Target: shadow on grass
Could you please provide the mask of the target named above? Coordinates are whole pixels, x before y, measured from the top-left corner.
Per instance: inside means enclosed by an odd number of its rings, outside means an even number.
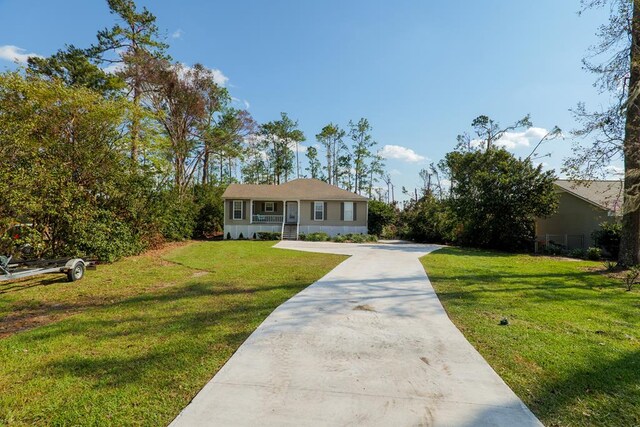
[[[48,343],[60,338],[72,336],[95,343],[95,351],[85,354],[66,353],[50,362],[42,368],[42,373],[58,378],[72,376],[89,382],[98,388],[110,388],[125,384],[149,381],[189,369],[185,364],[202,363],[203,358],[221,358],[215,352],[222,352],[224,361],[280,303],[304,288],[306,284],[293,282],[265,287],[233,288],[215,289],[211,283],[190,283],[162,293],[131,298],[92,311],[92,316],[78,316],[44,327],[33,330],[28,336],[16,335],[16,339],[31,343],[39,342]],[[264,295],[275,291],[277,295]]]
[[[563,379],[545,384],[539,391],[535,392],[528,404],[548,422],[553,425],[566,424],[557,418],[567,414],[568,407],[576,405],[575,411],[581,411],[572,415],[574,421],[583,416],[583,425],[638,425],[640,421],[640,390],[638,386],[640,382],[640,350],[624,353],[619,359],[604,361],[594,360],[589,368],[572,372]],[[587,402],[587,410],[594,413],[584,413],[582,405]],[[590,402],[595,402],[600,408],[590,407]]]
[[[34,283],[27,282],[35,279],[24,279],[16,281],[6,282],[0,282],[0,295],[15,292],[17,292],[37,287],[43,287],[55,284],[62,284],[69,283],[64,275],[60,274],[55,277],[50,277],[45,279],[44,277],[36,277],[38,280]]]

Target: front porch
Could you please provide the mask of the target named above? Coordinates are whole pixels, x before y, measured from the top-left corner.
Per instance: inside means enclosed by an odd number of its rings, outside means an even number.
[[[279,226],[279,230],[283,239],[297,240],[299,231],[299,213],[300,207],[298,201],[249,200],[250,217],[249,225]]]

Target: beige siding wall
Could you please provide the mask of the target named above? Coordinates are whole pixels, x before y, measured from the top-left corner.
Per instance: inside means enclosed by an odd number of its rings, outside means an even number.
[[[254,214],[275,215],[283,215],[283,202],[273,202],[275,211],[273,212],[268,212],[264,210],[264,206],[266,202],[257,200],[255,201],[254,202]]]
[[[224,222],[226,226],[228,224],[231,225],[248,225],[250,222],[250,211],[249,213],[250,205],[249,207],[250,200],[243,200],[243,220],[236,220],[232,219],[233,207],[233,200],[225,200],[225,218]]]
[[[345,221],[341,220],[341,208],[342,202],[338,201],[326,201],[327,207],[327,214],[324,221],[316,221],[312,219],[312,213],[314,201],[301,201],[300,212],[300,226],[367,226],[367,202],[354,202],[356,213],[356,217],[355,221]]]
[[[552,235],[584,235],[584,246],[592,246],[593,242],[591,238],[591,233],[599,228],[600,223],[615,221],[615,217],[609,217],[606,211],[600,209],[585,201],[565,192],[559,193],[559,207],[557,213],[547,218],[536,220],[536,234],[539,241],[544,241],[547,234]]]

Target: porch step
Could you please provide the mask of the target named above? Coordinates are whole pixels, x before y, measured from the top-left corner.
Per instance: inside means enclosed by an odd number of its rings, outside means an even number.
[[[296,230],[297,226],[294,224],[285,224],[282,236],[283,241],[284,240],[297,240]]]

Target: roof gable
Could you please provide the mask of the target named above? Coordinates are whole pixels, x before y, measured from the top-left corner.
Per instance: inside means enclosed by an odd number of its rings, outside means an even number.
[[[230,184],[221,197],[227,199],[234,198],[241,199],[283,200],[287,199],[304,200],[337,200],[366,201],[368,198],[316,179],[300,178],[277,185],[241,184]]]
[[[605,180],[583,181],[561,180],[556,180],[554,184],[563,191],[588,202],[604,210],[611,211],[615,213],[620,213],[623,199],[623,182],[620,180]]]

